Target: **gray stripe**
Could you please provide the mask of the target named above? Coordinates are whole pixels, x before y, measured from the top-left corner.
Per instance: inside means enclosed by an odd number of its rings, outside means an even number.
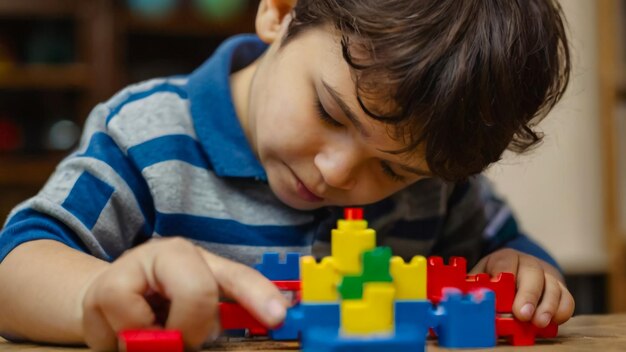
[[[109,109],[113,109],[126,101],[131,96],[135,94],[143,92],[148,91],[161,84],[168,82],[174,85],[178,85],[183,86],[188,81],[185,79],[177,79],[159,78],[149,80],[130,85],[125,88],[116,94],[105,103]]]
[[[197,140],[189,108],[189,100],[181,99],[175,93],[167,92],[159,92],[140,100],[125,105],[118,114],[109,122],[108,126],[110,135],[117,141],[124,151],[131,147],[161,136],[172,135],[187,135]]]
[[[313,214],[292,210],[279,201],[272,192],[267,184],[247,179],[223,178],[218,177],[210,171],[176,160],[172,160],[152,165],[144,169],[143,174],[153,192],[155,207],[160,213],[182,213],[218,219],[231,219],[247,225],[276,225],[280,226],[305,224],[313,221]]]

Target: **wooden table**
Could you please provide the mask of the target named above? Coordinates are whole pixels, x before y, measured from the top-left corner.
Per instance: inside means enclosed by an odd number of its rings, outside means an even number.
[[[547,351],[591,351],[595,352],[614,351],[626,351],[626,313],[617,315],[586,315],[574,317],[560,328],[559,337],[550,340],[538,341],[535,346],[525,347],[516,347],[498,344],[497,351],[520,351],[524,352]],[[250,341],[244,342],[237,339],[222,343],[207,351],[289,351],[298,350],[298,344],[294,342]],[[0,339],[0,351],[5,352],[41,352],[45,351],[66,352],[81,352],[89,350],[82,348],[52,347],[26,344],[12,344]],[[438,351],[450,351],[452,350],[437,347],[435,341],[429,341],[427,351],[431,352]],[[463,349],[454,351],[491,351],[494,349],[474,350]]]

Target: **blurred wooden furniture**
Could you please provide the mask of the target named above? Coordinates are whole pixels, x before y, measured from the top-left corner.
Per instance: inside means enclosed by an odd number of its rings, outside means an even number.
[[[624,296],[626,289],[626,233],[623,216],[626,199],[621,199],[625,194],[620,195],[621,191],[625,185],[624,175],[619,173],[624,171],[624,165],[620,165],[620,158],[626,151],[620,150],[620,139],[626,138],[624,129],[620,133],[619,126],[624,126],[625,116],[618,113],[620,106],[626,106],[626,34],[623,24],[626,19],[626,0],[599,0],[597,4],[598,8],[599,77],[600,75],[599,93],[604,173],[603,177],[604,197],[604,220],[607,239],[607,251],[609,255],[609,298],[610,312],[626,312],[626,300]]]
[[[237,33],[253,31],[255,10],[258,1],[250,0],[248,7],[241,15],[222,21],[204,19],[191,9],[188,1],[181,1],[182,6],[167,17],[153,20],[138,16],[129,11],[124,0],[0,0],[0,40],[4,37],[24,45],[22,38],[16,38],[16,30],[27,31],[37,24],[63,23],[70,27],[74,53],[74,61],[65,63],[33,64],[18,62],[0,70],[0,96],[6,106],[26,105],[30,121],[22,128],[32,131],[40,127],[52,113],[34,99],[29,98],[35,94],[56,94],[64,97],[68,96],[69,102],[59,102],[55,104],[68,112],[69,118],[81,127],[90,110],[98,103],[105,100],[125,85],[150,77],[155,72],[163,75],[188,73],[210,55],[213,49],[226,37]],[[35,194],[41,187],[66,153],[43,150],[30,151],[0,152],[0,227],[10,210],[19,202]],[[175,65],[164,58],[187,60],[184,65]],[[150,64],[149,59],[158,62],[160,71],[155,71],[156,64]],[[0,105],[0,115],[7,112]]]
[[[503,343],[499,344],[495,349],[465,349],[461,351],[522,351],[526,352],[545,351],[574,351],[581,352],[614,351],[623,350],[626,345],[626,315],[585,315],[575,317],[560,327],[559,335],[556,339],[548,340],[538,340],[534,346],[522,347],[509,346]],[[231,341],[219,343],[206,351],[291,351],[298,350],[298,342],[244,341],[240,339],[235,339]],[[70,348],[41,346],[26,344],[12,344],[0,339],[0,350],[7,352],[20,352],[24,351],[35,352],[53,351],[60,352],[76,352],[89,351],[84,348]],[[434,341],[429,341],[426,350],[431,352],[440,351],[450,351],[450,349],[439,348]]]

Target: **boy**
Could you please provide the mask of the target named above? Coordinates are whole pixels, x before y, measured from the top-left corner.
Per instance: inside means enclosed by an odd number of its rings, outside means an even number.
[[[329,231],[345,205],[366,205],[365,216],[378,232],[379,242],[407,258],[415,254],[464,255],[477,273],[515,272],[518,288],[513,311],[518,318],[542,326],[564,322],[572,315],[574,303],[552,258],[518,231],[507,207],[494,196],[482,177],[474,176],[499,159],[505,148],[522,151],[541,139],[530,127],[561,98],[569,77],[569,55],[559,6],[551,0],[417,1],[337,0],[262,0],[256,18],[257,36],[238,36],[224,43],[203,66],[188,77],[156,80],[132,86],[96,108],[89,117],[79,150],[62,162],[40,194],[14,209],[0,237],[0,332],[8,338],[57,343],[85,343],[97,350],[115,349],[117,331],[159,325],[183,331],[186,347],[195,348],[218,334],[217,303],[220,295],[237,300],[266,325],[277,325],[284,317],[287,303],[271,283],[249,267],[268,250],[326,254]]]

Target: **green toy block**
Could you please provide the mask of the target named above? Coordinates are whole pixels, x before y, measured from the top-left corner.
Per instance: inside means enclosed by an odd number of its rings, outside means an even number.
[[[390,261],[392,254],[390,247],[377,247],[371,250],[363,252],[362,258],[363,268],[361,275],[344,276],[339,287],[339,291],[343,299],[361,299],[363,294],[363,284],[367,282],[392,282],[392,278],[389,272]]]

